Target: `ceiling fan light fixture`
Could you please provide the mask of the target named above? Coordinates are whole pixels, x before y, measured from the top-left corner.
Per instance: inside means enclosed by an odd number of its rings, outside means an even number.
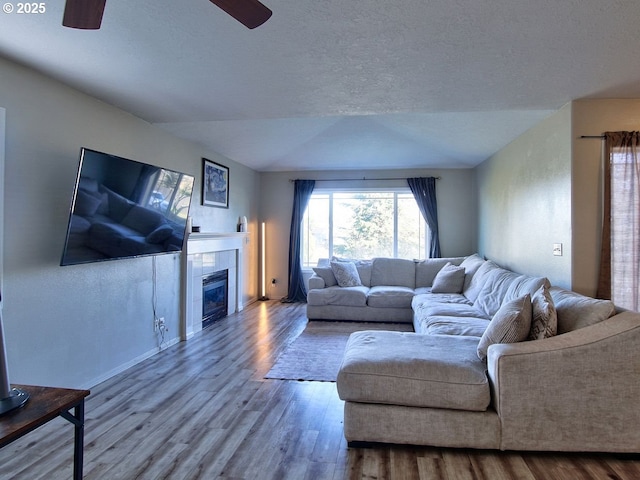
[[[65,27],[88,30],[96,30],[100,28],[105,7],[106,0],[66,0],[65,9],[62,23]]]
[[[62,24],[66,27],[78,29],[93,30],[100,29],[106,2],[106,0],[66,0],[64,15]],[[253,29],[261,25],[271,17],[272,11],[257,0],[209,0],[214,4],[247,27]]]
[[[253,29],[265,23],[272,16],[272,11],[257,0],[209,0],[214,4],[223,10],[248,28]]]

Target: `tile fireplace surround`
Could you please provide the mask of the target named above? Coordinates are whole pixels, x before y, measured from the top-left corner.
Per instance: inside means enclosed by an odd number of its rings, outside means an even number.
[[[181,336],[183,340],[187,340],[196,333],[202,330],[202,279],[217,271],[228,270],[228,315],[243,310],[242,295],[244,264],[244,248],[248,241],[247,233],[191,233],[188,238],[184,266],[183,304],[182,308],[183,314]]]

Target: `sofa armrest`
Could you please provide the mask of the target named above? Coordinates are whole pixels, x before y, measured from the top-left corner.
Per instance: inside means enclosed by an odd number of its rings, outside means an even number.
[[[640,314],[636,312],[624,312],[600,323],[548,339],[521,343],[492,345],[488,351],[488,373],[492,389],[492,402],[502,422],[501,449],[535,450],[640,452],[640,410],[637,405],[640,398]]]
[[[308,286],[309,290],[314,289],[321,289],[325,288],[325,282],[323,278],[314,273],[309,279]]]

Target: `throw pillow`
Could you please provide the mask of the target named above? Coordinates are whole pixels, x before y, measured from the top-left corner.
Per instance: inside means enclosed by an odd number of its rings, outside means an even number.
[[[331,267],[312,267],[312,268],[316,275],[317,275],[323,279],[325,283],[325,287],[335,286],[337,283],[335,276]]]
[[[331,261],[331,268],[338,284],[341,287],[347,287],[360,286],[361,283],[357,269],[353,262]]]
[[[467,289],[471,283],[473,277],[478,270],[485,262],[484,258],[476,253],[465,258],[465,260],[459,265],[465,268],[465,279],[463,289],[463,291],[467,290]]]
[[[547,285],[543,285],[535,292],[532,298],[532,321],[529,336],[529,340],[534,340],[548,338],[556,335],[557,331],[557,312],[549,289]]]
[[[522,341],[526,339],[530,330],[532,313],[531,298],[529,294],[504,303],[499,309],[493,317],[481,338],[477,348],[478,357],[482,360],[486,359],[488,347],[493,344],[502,343],[514,343]]]
[[[436,274],[436,276],[433,281],[431,293],[461,293],[465,279],[465,268],[460,266],[456,266],[449,262]]]
[[[361,285],[371,287],[372,264],[372,260],[359,260],[332,256],[330,261],[343,262],[350,262],[355,264],[361,284]]]

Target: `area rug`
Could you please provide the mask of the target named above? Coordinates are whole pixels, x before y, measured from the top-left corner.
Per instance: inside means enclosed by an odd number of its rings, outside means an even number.
[[[310,381],[322,381],[335,382],[349,335],[353,332],[367,330],[413,331],[412,324],[349,322],[310,321],[305,329],[285,350],[264,378],[275,379]]]

